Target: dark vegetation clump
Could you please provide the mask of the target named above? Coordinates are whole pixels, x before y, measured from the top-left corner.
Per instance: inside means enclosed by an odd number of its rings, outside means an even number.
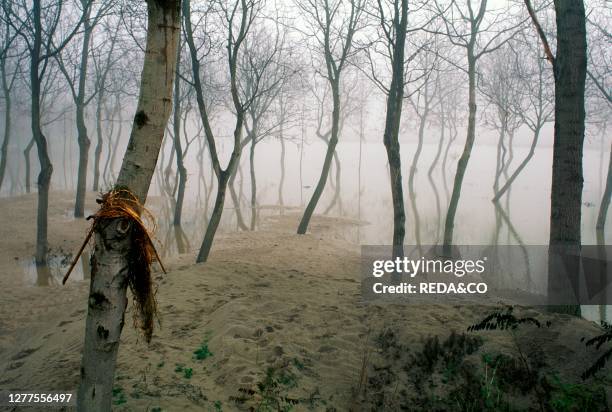
[[[297,358],[285,359],[281,362],[266,368],[261,379],[256,384],[245,387],[239,387],[237,396],[230,396],[230,400],[238,410],[247,410],[253,412],[287,412],[295,410],[311,410],[332,412],[337,410],[331,403],[331,398],[323,400],[319,387],[312,388],[304,394],[304,388],[300,388],[299,383],[304,373],[311,374],[312,370],[304,361]],[[303,396],[298,396],[301,392]]]
[[[483,319],[468,328],[468,332],[500,331],[509,334],[515,346],[514,350],[501,352],[487,351],[485,336],[453,332],[446,336],[429,336],[418,346],[405,344],[399,329],[384,329],[373,339],[375,348],[369,349],[361,376],[367,376],[357,389],[352,410],[447,411],[609,411],[604,381],[596,380],[589,382],[570,382],[560,378],[558,373],[547,364],[544,349],[540,346],[520,344],[516,334],[520,328],[528,325],[535,327],[534,334],[551,324],[532,317],[518,317],[511,306],[486,315]],[[611,341],[611,329],[608,325],[603,334],[587,341],[587,345],[600,346]],[[607,350],[589,370],[593,370],[610,357],[611,352]]]
[[[609,347],[588,369],[583,372],[582,377],[584,380],[594,376],[599,370],[603,369],[612,356],[612,347]],[[602,322],[601,325],[603,329],[603,333],[586,341],[586,346],[594,346],[598,349],[600,349],[602,345],[612,341],[612,324]],[[585,341],[583,337],[581,341]]]

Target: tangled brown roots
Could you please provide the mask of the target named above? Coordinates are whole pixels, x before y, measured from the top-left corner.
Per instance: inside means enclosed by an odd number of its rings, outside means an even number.
[[[157,313],[156,288],[151,275],[151,265],[153,261],[157,260],[165,274],[165,270],[154,246],[151,235],[155,230],[155,221],[153,215],[141,205],[136,196],[129,189],[117,188],[103,195],[97,202],[101,205],[98,211],[87,219],[93,219],[93,223],[83,244],[63,280],[64,284],[90,239],[93,233],[101,223],[116,219],[122,219],[129,223],[131,244],[128,250],[128,266],[127,283],[134,297],[134,327],[141,330],[147,342],[151,341],[154,325],[154,320],[158,318]]]

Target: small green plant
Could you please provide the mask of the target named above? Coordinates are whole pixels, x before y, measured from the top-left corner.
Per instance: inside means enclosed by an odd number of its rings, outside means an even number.
[[[205,341],[200,347],[193,352],[195,359],[200,360],[204,360],[211,356],[213,356],[213,354],[209,349],[207,341]]]
[[[222,412],[222,402],[219,400],[218,400],[214,402],[214,407],[216,412]]]
[[[114,405],[120,405],[126,403],[127,401],[125,394],[122,387],[118,386],[117,386],[112,389],[113,402]]]
[[[193,369],[191,368],[184,368],[183,370],[183,374],[184,378],[188,379],[192,379],[191,378],[193,374]]]
[[[166,363],[162,360],[163,361],[160,361],[157,365],[158,368],[162,368],[165,364]]]

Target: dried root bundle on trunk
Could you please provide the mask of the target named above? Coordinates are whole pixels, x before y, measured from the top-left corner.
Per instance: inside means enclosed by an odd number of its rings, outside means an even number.
[[[62,282],[65,283],[93,234],[104,232],[106,227],[112,224],[117,224],[116,230],[128,239],[127,272],[125,279],[134,297],[134,327],[140,329],[147,342],[150,342],[153,332],[155,319],[159,320],[157,313],[157,305],[155,296],[157,290],[151,274],[151,266],[154,261],[158,261],[165,274],[165,270],[153,244],[152,235],[155,230],[155,221],[153,215],[142,206],[134,194],[127,189],[118,188],[104,194],[96,201],[101,205],[98,211],[87,219],[93,219],[93,223],[82,246],[73,261]],[[92,261],[92,276],[95,276],[97,262]]]

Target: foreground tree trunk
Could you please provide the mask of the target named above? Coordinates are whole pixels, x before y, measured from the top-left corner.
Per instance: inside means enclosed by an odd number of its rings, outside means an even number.
[[[582,165],[585,124],[585,85],[587,62],[587,52],[585,8],[582,0],[555,0],[557,31],[557,54],[553,64],[555,87],[555,114],[550,226],[549,246],[552,250],[560,248],[564,253],[579,253],[581,245],[581,216],[583,181],[583,169]],[[563,263],[551,253],[548,260],[549,282],[549,291],[556,291],[568,285],[559,283],[555,276],[560,271],[558,265]],[[577,314],[581,313],[579,306],[562,307],[553,310]]]
[[[127,301],[126,292],[129,263],[128,255],[132,246],[132,227],[128,220],[113,218],[103,225],[96,225],[94,254],[92,258],[92,270],[81,372],[81,381],[77,397],[77,410],[89,412],[109,411],[111,407],[113,381],[117,355]],[[148,23],[146,49],[138,104],[131,135],[117,183],[117,188],[128,188],[144,205],[172,106],[172,89],[176,59],[176,50],[180,33],[180,0],[148,0]]]

